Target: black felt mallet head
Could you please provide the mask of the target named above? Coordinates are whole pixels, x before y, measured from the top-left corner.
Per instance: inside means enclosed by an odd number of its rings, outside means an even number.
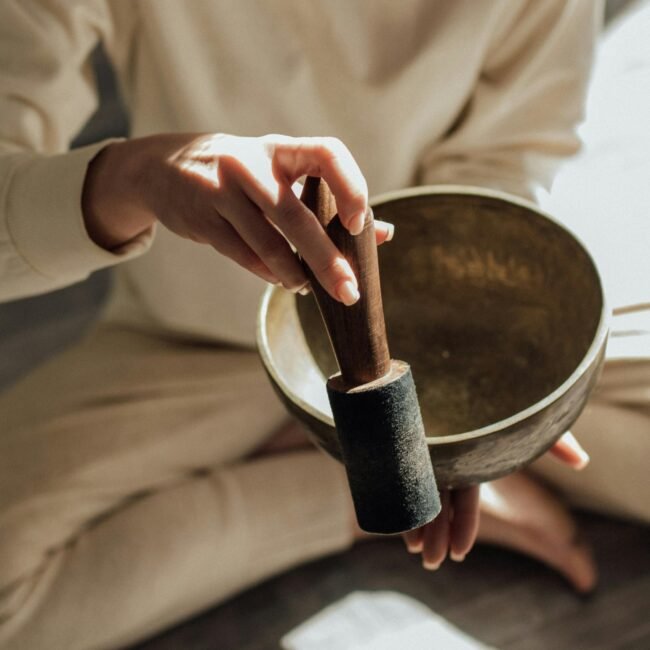
[[[391,360],[387,343],[379,278],[377,251],[372,212],[368,212],[362,233],[352,237],[339,221],[333,196],[323,179],[308,177],[301,198],[314,213],[332,240],[349,262],[358,280],[360,299],[349,307],[333,299],[318,283],[311,271],[307,270],[341,372],[327,380],[327,390],[359,524],[362,529],[372,533],[395,534],[418,528],[434,519],[440,511],[440,504],[415,388],[409,365],[403,361]]]

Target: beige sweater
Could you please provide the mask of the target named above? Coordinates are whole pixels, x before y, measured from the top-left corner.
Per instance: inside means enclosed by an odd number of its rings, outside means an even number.
[[[113,61],[131,114],[132,136],[171,131],[205,131],[252,135],[271,133],[338,136],[348,145],[366,176],[371,194],[415,184],[449,182],[491,186],[530,196],[536,183],[545,183],[556,160],[577,150],[574,127],[580,119],[599,16],[599,3],[588,0],[264,0],[113,0],[2,0],[0,14],[0,300],[47,291],[82,279],[98,268],[120,263],[112,315],[187,334],[247,345],[253,343],[255,314],[263,283],[211,249],[178,238],[162,228],[111,253],[96,246],[86,234],[80,209],[80,194],[87,164],[105,143],[69,152],[69,143],[93,111],[97,101],[88,55],[101,37]]]

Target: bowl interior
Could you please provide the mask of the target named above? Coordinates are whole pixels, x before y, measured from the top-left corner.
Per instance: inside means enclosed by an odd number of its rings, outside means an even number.
[[[428,436],[440,436],[476,430],[509,417],[542,400],[565,381],[582,361],[596,334],[603,306],[602,292],[596,268],[580,244],[560,226],[529,207],[494,196],[465,192],[450,192],[401,197],[374,205],[375,217],[396,224],[395,240],[381,247],[379,257],[385,316],[391,356],[411,363]],[[268,312],[275,315],[266,325],[270,360],[281,386],[299,406],[325,418],[330,415],[323,380],[337,369],[315,301],[274,290]]]

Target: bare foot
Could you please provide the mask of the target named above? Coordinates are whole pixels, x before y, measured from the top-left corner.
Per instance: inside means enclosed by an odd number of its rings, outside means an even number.
[[[510,548],[539,560],[558,571],[581,593],[587,593],[595,587],[597,580],[597,571],[590,549],[578,536],[576,524],[563,504],[549,491],[523,473],[519,472],[480,486],[480,518],[478,541]]]
[[[478,541],[510,548],[539,560],[560,572],[579,591],[585,593],[593,589],[597,581],[595,565],[589,548],[579,540],[575,523],[562,503],[546,489],[525,474],[520,472],[480,486],[480,521],[478,531]],[[284,453],[313,446],[301,424],[295,420],[290,420],[254,452],[253,456]],[[376,537],[361,530],[356,521],[351,498],[349,505],[352,537],[356,542]],[[418,539],[406,542],[412,552],[422,552],[424,544],[423,532],[420,528]],[[437,565],[445,558],[446,550],[441,557],[436,559]]]

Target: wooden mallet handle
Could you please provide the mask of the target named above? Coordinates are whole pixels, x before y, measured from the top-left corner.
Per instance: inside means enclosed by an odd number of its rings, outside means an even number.
[[[341,371],[328,379],[326,386],[359,525],[368,532],[392,534],[420,527],[435,518],[441,507],[412,375],[407,363],[390,359],[387,343],[379,279],[377,250],[372,213],[368,211],[363,231],[354,237],[343,227],[336,213],[335,201],[324,181],[310,177],[303,188],[302,200],[315,214],[333,242],[349,262],[358,281],[360,298],[353,306],[346,306],[329,296],[308,268],[307,271]]]
[[[332,298],[320,285],[311,271],[306,269],[335,353],[344,383],[350,388],[371,382],[384,376],[390,372],[391,364],[386,334],[380,284],[376,239],[372,211],[368,210],[363,230],[359,235],[353,237],[341,223],[337,215],[335,200],[325,181],[316,177],[307,177],[301,199],[309,209],[313,211],[331,239],[350,264],[358,282],[360,298],[353,306],[347,306]]]

